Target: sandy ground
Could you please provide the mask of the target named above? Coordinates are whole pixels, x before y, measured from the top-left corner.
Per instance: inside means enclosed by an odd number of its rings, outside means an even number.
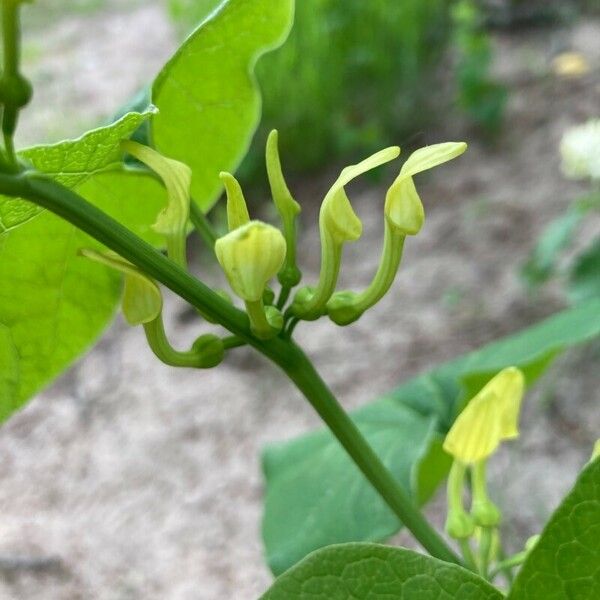
[[[255,599],[272,579],[263,563],[260,535],[262,484],[258,454],[265,443],[285,439],[317,425],[317,417],[279,372],[247,349],[236,349],[220,368],[203,373],[165,368],[153,359],[139,330],[127,329],[119,319],[100,344],[69,373],[0,429],[0,600],[174,600]],[[337,329],[326,320],[298,327],[298,336],[346,407],[359,406],[432,365],[538,320],[564,306],[559,288],[552,285],[532,300],[518,282],[517,269],[544,225],[559,213],[583,189],[560,176],[557,144],[566,126],[597,114],[600,103],[600,23],[591,22],[554,35],[529,33],[500,37],[498,71],[513,88],[505,133],[495,146],[483,146],[460,121],[444,125],[444,134],[426,133],[426,140],[470,139],[469,154],[419,184],[429,216],[424,231],[407,245],[402,271],[391,295],[351,328]],[[527,400],[522,438],[493,461],[493,487],[518,543],[538,529],[582,467],[600,430],[596,365],[599,348],[589,347],[572,352],[558,363]],[[157,7],[148,5],[119,15],[80,16],[54,23],[43,43],[68,52],[65,64],[50,52],[36,63],[38,79],[45,72],[52,104],[63,98],[68,111],[89,94],[90,103],[61,127],[69,128],[107,115],[162,62],[174,40]],[[363,239],[346,253],[344,280],[358,287],[368,282],[378,262],[383,190],[358,188],[353,198],[366,227]],[[307,281],[315,281],[318,263],[315,203],[307,200],[324,194],[331,177],[322,177],[302,186],[300,195],[306,202],[302,260]],[[596,70],[582,80],[560,80],[542,74],[554,52],[570,45],[585,51]],[[188,318],[183,306],[169,298],[170,333],[177,344],[184,345],[207,327]],[[75,60],[85,65],[85,74],[68,91],[61,83]],[[220,279],[207,257],[198,257],[195,267],[205,280]],[[55,135],[41,121],[23,133],[22,140]],[[117,99],[105,78],[119,64]],[[79,33],[93,22],[96,34],[93,43]],[[429,512],[440,521],[442,502],[438,498]],[[586,238],[600,230],[599,222],[587,223]],[[144,27],[131,27],[141,17]]]

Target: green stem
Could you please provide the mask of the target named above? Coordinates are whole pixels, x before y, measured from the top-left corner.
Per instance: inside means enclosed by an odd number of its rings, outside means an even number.
[[[277,301],[276,306],[279,310],[283,310],[284,307],[288,299],[291,292],[291,286],[283,285],[280,291],[279,297]]]
[[[514,580],[514,575],[512,569],[512,565],[506,565],[507,561],[515,557],[507,557],[502,543],[499,543],[498,552],[499,561],[494,570],[490,574],[490,579],[492,579],[498,572],[502,572],[505,577],[511,586]]]
[[[512,569],[517,566],[521,565],[527,558],[529,552],[522,551],[500,562],[490,571],[489,577],[491,581],[501,572],[505,573],[510,583],[513,578]]]
[[[176,367],[202,368],[204,364],[204,360],[201,354],[193,351],[177,351],[171,346],[166,335],[163,321],[161,315],[151,322],[144,324],[144,328],[147,340],[150,347],[154,354],[165,364]]]
[[[274,337],[276,331],[272,328],[267,319],[264,306],[262,299],[254,302],[245,301],[246,310],[250,320],[252,332],[261,340],[265,340]]]
[[[406,236],[396,233],[386,221],[384,235],[384,244],[378,269],[371,283],[364,291],[357,295],[353,303],[356,308],[362,313],[377,303],[389,290],[393,283],[401,261]]]
[[[19,10],[18,3],[10,0],[2,0],[2,28],[3,42],[4,76],[17,76],[19,69],[20,43]]]
[[[431,555],[448,562],[460,564],[460,560],[428,522],[368,443],[352,420],[340,405],[302,350],[290,341],[285,364],[275,360],[305,396],[350,456],[356,465],[402,522]]]
[[[205,243],[209,248],[213,249],[217,239],[218,239],[218,235],[214,229],[206,216],[194,201],[192,200],[190,208],[190,219],[195,228]]]
[[[478,553],[479,555],[479,560],[478,562],[480,575],[486,580],[488,577],[489,564],[491,555],[493,538],[493,528],[487,527],[483,527],[481,530],[481,536]]]
[[[261,352],[281,368],[305,396],[321,417],[361,471],[387,504],[421,544],[435,557],[450,562],[460,564],[459,558],[432,527],[375,453],[351,419],[344,411],[301,349],[292,342],[276,337],[267,341],[256,338],[250,330],[248,316],[224,301],[221,297],[120,224],[75,193],[46,177],[30,173],[16,176],[0,174],[0,192],[15,197],[22,197],[52,211],[134,264],[149,276],[162,283],[176,294]]]
[[[11,196],[24,198],[48,209],[90,235],[164,285],[208,317],[248,342],[256,344],[256,339],[251,333],[247,315],[228,303],[210,288],[195,278],[126,228],[74,192],[46,177],[34,172],[14,176],[0,174],[0,192]]]
[[[471,547],[470,540],[467,538],[463,538],[458,540],[457,540],[466,565],[471,571],[477,572],[477,563]]]
[[[170,235],[166,237],[167,247],[167,254],[170,259],[185,270],[188,268],[186,251],[187,241],[185,233],[178,235]]]
[[[238,347],[245,346],[246,342],[240,338],[236,336],[230,336],[223,338],[223,345],[225,350],[232,349]]]
[[[292,304],[292,311],[294,315],[299,317],[304,320],[315,320],[321,316],[325,311],[327,302],[335,290],[341,265],[343,244],[336,242],[322,227],[321,232],[321,242],[322,246],[321,255],[321,267],[319,280],[314,292],[306,303],[296,307]]]
[[[6,88],[5,93],[9,93],[9,97],[4,99],[4,105],[2,117],[2,127],[6,156],[10,165],[15,169],[17,165],[17,161],[13,139],[21,107],[29,101],[23,97],[20,101],[15,98],[15,86],[29,85],[20,76],[19,70],[20,56],[20,20],[19,15],[20,1],[2,0],[2,8],[3,65],[2,82]]]

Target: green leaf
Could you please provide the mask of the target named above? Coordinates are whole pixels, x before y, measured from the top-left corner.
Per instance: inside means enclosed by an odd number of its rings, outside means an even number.
[[[597,237],[589,248],[584,251],[576,260],[571,270],[569,277],[569,298],[573,303],[577,303],[594,298],[600,298],[600,237]]]
[[[515,365],[524,371],[528,385],[532,384],[558,353],[568,347],[588,341],[600,334],[600,299],[566,311],[521,332],[491,344],[410,380],[384,398],[353,413],[354,420],[386,465],[403,485],[420,501],[428,500],[445,476],[450,463],[441,448],[441,441],[469,395],[481,387],[496,373],[506,366]],[[319,431],[290,441],[267,447],[263,454],[263,466],[267,484],[263,531],[268,563],[275,574],[281,573],[311,551],[329,544],[352,541],[378,541],[393,535],[401,525],[328,431]]]
[[[74,188],[83,183],[94,174],[118,164],[122,161],[122,153],[118,143],[128,137],[153,114],[153,109],[143,112],[134,112],[126,114],[109,126],[99,128],[88,132],[76,140],[68,140],[49,145],[41,145],[26,149],[19,153],[22,158],[31,163],[34,168],[54,178],[67,187]],[[34,204],[19,199],[0,196],[0,235],[26,223],[44,210]]]
[[[400,523],[359,471],[339,444],[327,432],[318,432],[289,443],[267,449],[263,457],[263,468],[268,481],[263,536],[268,552],[269,565],[275,574],[280,574],[311,551],[332,543],[362,540],[376,541],[387,537],[391,531],[399,529]],[[425,417],[406,407],[397,405],[390,399],[354,413],[355,422],[377,452],[406,488],[410,487],[411,468],[424,454],[435,431],[435,418]]]
[[[27,220],[0,233],[0,281],[7,283],[0,287],[0,359],[8,352],[13,361],[0,360],[0,421],[6,418],[32,395],[59,374],[98,337],[113,317],[121,289],[120,277],[105,267],[93,264],[77,255],[79,247],[100,248],[99,244],[66,222],[46,211],[38,211]],[[88,178],[79,177],[77,192],[152,243],[160,243],[160,237],[149,229],[157,213],[166,201],[164,190],[157,181],[142,172],[117,170],[93,174],[90,168]],[[76,153],[82,160],[78,163],[70,161],[70,173],[76,173],[76,164],[98,167],[101,161],[93,161],[84,152]],[[104,156],[111,157],[111,152],[106,146]],[[116,135],[111,143],[119,147]]]
[[[530,287],[538,286],[546,281],[555,273],[561,252],[570,246],[577,227],[585,215],[582,211],[572,209],[554,221],[544,230],[526,263],[522,266],[521,275]]]
[[[531,552],[518,575],[508,596],[508,600],[532,600],[595,599],[600,598],[600,460],[597,460],[583,471],[572,490],[566,497],[546,525],[538,542]]]
[[[261,600],[470,600],[502,600],[502,594],[479,576],[465,569],[409,550],[372,544],[353,543],[333,546],[315,552],[277,579],[270,589],[262,596]]]
[[[260,97],[253,74],[254,65],[262,54],[280,45],[287,36],[292,23],[294,0],[228,0],[223,3],[186,41],[159,74],[153,85],[152,100],[160,110],[152,122],[152,140],[157,150],[190,166],[193,172],[192,197],[205,212],[213,205],[221,190],[220,171],[234,172],[247,150],[253,133],[259,123]]]
[[[156,112],[153,108],[142,112],[132,112],[128,113],[110,125],[93,130],[74,140],[62,141],[52,145],[42,145],[33,147],[20,152],[21,156],[30,162],[38,170],[50,176],[60,183],[70,188],[75,188],[80,185],[93,174],[111,167],[116,167],[122,163],[122,152],[119,144],[121,140],[128,138],[132,134]]]

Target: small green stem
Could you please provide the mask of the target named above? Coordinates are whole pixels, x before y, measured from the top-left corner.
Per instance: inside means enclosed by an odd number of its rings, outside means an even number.
[[[300,318],[304,320],[314,320],[318,318],[325,312],[327,302],[335,290],[340,270],[343,247],[341,243],[337,242],[330,236],[328,232],[321,228],[321,242],[322,246],[321,255],[321,265],[319,281],[313,293],[305,304],[296,307],[292,304],[293,313]]]
[[[17,125],[20,109],[28,102],[31,95],[30,86],[19,73],[20,57],[20,1],[2,0],[2,11],[3,65],[2,82],[6,96],[3,100],[4,105],[2,117],[2,128],[7,161],[14,168],[18,164],[14,146],[13,137]],[[23,97],[24,86],[29,87],[29,93]]]
[[[11,0],[2,0],[2,24],[3,46],[4,70],[4,75],[14,76],[18,74],[19,68],[20,46],[19,3]]]
[[[163,321],[161,315],[151,322],[144,324],[144,329],[149,346],[155,355],[165,364],[176,367],[202,368],[204,364],[204,360],[201,354],[193,351],[177,351],[171,346],[166,335]]]
[[[489,573],[489,579],[492,580],[501,572],[505,574],[510,583],[513,579],[512,569],[522,564],[527,558],[529,552],[522,551],[498,563]]]
[[[225,350],[232,349],[238,347],[245,346],[246,342],[240,338],[236,336],[230,336],[223,338],[223,345]]]
[[[477,572],[477,563],[471,547],[470,540],[467,538],[463,538],[458,540],[457,540],[466,565],[471,571]]]
[[[496,573],[501,571],[506,578],[511,586],[514,580],[514,575],[512,571],[511,565],[507,565],[505,564],[508,558],[506,554],[502,543],[500,542],[498,546],[498,553],[499,561],[495,568],[490,575],[490,579],[493,579]]]
[[[272,328],[267,319],[262,299],[255,302],[245,301],[246,310],[250,320],[252,332],[260,339],[265,340],[274,337],[276,331]]]
[[[449,512],[461,513],[465,512],[463,504],[464,483],[466,474],[466,465],[457,460],[454,460],[451,467],[447,483],[447,499]]]
[[[283,285],[280,292],[279,297],[277,301],[276,306],[279,310],[283,309],[288,299],[291,292],[291,286]]]
[[[353,305],[362,313],[377,303],[389,290],[393,283],[401,262],[405,237],[392,229],[386,220],[384,235],[384,243],[382,252],[378,269],[370,285],[362,292],[356,296]]]
[[[480,575],[485,579],[489,578],[488,577],[489,564],[491,555],[493,538],[493,528],[487,527],[483,527],[481,530],[481,536],[478,553],[479,557],[478,565]]]
[[[218,237],[216,232],[206,216],[198,206],[196,202],[192,200],[190,208],[190,219],[198,233],[209,248],[214,249],[214,246]]]

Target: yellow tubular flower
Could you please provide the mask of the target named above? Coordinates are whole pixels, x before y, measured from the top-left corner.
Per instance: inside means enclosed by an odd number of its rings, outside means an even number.
[[[504,439],[512,439],[518,436],[518,418],[524,390],[524,377],[521,371],[514,367],[509,367],[497,373],[468,404],[458,417],[448,433],[444,442],[444,450],[458,460],[465,464],[474,464],[489,457]]]
[[[413,180],[413,175],[442,164],[462,154],[466,149],[466,143],[449,142],[429,146],[416,151],[411,155],[403,166],[399,175],[387,192],[384,211],[385,217],[384,244],[378,269],[370,285],[361,293],[346,291],[338,292],[331,297],[327,304],[327,312],[332,321],[340,325],[346,325],[358,319],[368,309],[377,303],[390,290],[400,265],[406,236],[418,234],[423,224],[425,216],[423,206]]]
[[[326,304],[334,292],[340,268],[343,243],[356,241],[362,233],[362,223],[355,213],[345,191],[345,186],[357,177],[396,158],[400,152],[400,147],[394,146],[380,151],[357,164],[345,167],[326,195],[320,209],[319,224],[321,243],[321,268],[319,281],[316,287],[307,294],[307,288],[301,289],[295,299],[293,310],[296,315],[307,320],[317,319],[325,310]]]
[[[390,188],[386,196],[385,211],[386,221],[399,233],[406,235],[414,235],[419,232],[424,221],[424,210],[412,178],[416,174],[433,168],[451,160],[463,154],[467,148],[467,144],[463,142],[446,142],[427,146],[412,153],[402,167],[399,175]]]
[[[125,275],[124,292],[122,302],[122,308],[124,316],[129,325],[135,326],[148,323],[158,318],[162,311],[162,296],[158,285],[151,279],[142,273],[133,265],[116,254],[111,252],[100,252],[89,249],[81,249],[80,254],[87,258],[117,270]]]
[[[158,215],[156,221],[152,227],[157,233],[165,236],[167,243],[167,250],[170,258],[182,266],[186,266],[185,246],[190,207],[190,192],[192,173],[190,168],[183,163],[163,156],[153,149],[138,143],[129,140],[121,143],[123,149],[153,170],[162,179],[167,191],[168,201],[167,205]]]
[[[347,242],[356,241],[362,233],[362,224],[356,215],[345,192],[345,186],[357,177],[398,157],[400,153],[400,147],[394,146],[382,150],[355,165],[351,165],[343,169],[338,178],[326,195],[320,210],[319,220],[321,232],[328,234],[338,245]]]
[[[271,278],[276,275],[284,262],[286,251],[285,239],[282,234],[277,228],[259,221],[251,221],[217,240],[215,247],[216,256],[227,277],[233,291],[242,299],[249,302],[257,302],[261,300],[266,285]]]

